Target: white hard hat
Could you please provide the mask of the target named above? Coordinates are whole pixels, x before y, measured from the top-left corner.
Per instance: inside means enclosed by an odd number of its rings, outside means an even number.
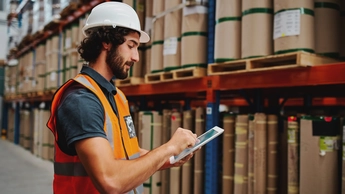
[[[141,30],[140,23],[138,16],[136,12],[132,7],[127,4],[119,2],[104,2],[94,7],[91,12],[86,21],[85,25],[82,30],[85,36],[88,36],[88,30],[95,27],[106,26],[111,26],[115,28],[117,26],[132,29],[140,33],[140,42],[143,43],[149,42],[150,38],[147,33]]]

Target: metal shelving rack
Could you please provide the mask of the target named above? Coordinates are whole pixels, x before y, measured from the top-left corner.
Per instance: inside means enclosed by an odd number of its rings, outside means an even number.
[[[144,84],[124,86],[118,86],[126,95],[130,101],[138,101],[144,104],[148,100],[168,100],[173,99],[192,101],[198,99],[202,99],[206,105],[206,130],[219,124],[219,105],[225,96],[231,94],[236,99],[241,99],[242,101],[235,101],[232,103],[240,102],[243,106],[243,98],[256,112],[264,107],[263,100],[274,96],[272,104],[282,107],[288,98],[298,97],[303,99],[302,105],[309,106],[313,104],[313,97],[330,97],[334,98],[332,102],[319,100],[318,103],[321,105],[325,103],[344,106],[345,102],[345,77],[343,74],[345,71],[345,62],[323,65],[311,67],[283,69],[237,73],[229,75],[215,75],[195,78],[150,84]],[[220,177],[221,169],[219,149],[219,138],[206,145],[205,176],[205,194],[209,194],[220,193]],[[49,93],[42,96],[27,97],[23,96],[8,99],[4,99],[6,103],[5,110],[13,103],[16,103],[15,118],[15,129],[16,133],[15,142],[19,143],[19,117],[20,103],[25,102],[33,103],[51,101],[53,93]],[[209,15],[208,22],[209,27],[208,36],[208,64],[213,63],[214,43],[215,0],[208,0],[208,6]],[[56,30],[61,36],[62,28],[81,16],[93,6],[103,1],[93,1],[90,4],[82,7],[58,26]],[[19,55],[34,47],[40,42],[49,37],[54,31],[48,31],[40,39],[36,40],[22,50],[18,52]],[[284,101],[278,101],[283,97]],[[4,113],[4,119],[8,116]],[[292,90],[295,94],[290,94]]]

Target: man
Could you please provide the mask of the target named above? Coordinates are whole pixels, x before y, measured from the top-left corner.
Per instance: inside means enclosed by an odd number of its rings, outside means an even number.
[[[114,86],[112,82],[113,78],[120,79],[126,78],[129,70],[133,64],[139,60],[138,47],[141,42],[149,42],[149,37],[145,32],[141,31],[138,17],[135,11],[129,6],[123,3],[115,2],[105,2],[95,7],[90,14],[83,29],[86,37],[78,48],[79,55],[88,63],[75,78],[65,83],[54,95],[51,110],[51,116],[47,124],[55,136],[55,152],[53,189],[55,194],[71,194],[76,193],[80,194],[107,193],[143,193],[142,183],[159,170],[173,166],[169,162],[169,158],[174,155],[178,155],[185,148],[193,146],[197,140],[196,135],[189,130],[178,128],[170,140],[156,149],[149,151],[139,148],[128,106],[127,100],[122,92]],[[192,156],[192,154],[174,165],[178,166],[188,161]]]

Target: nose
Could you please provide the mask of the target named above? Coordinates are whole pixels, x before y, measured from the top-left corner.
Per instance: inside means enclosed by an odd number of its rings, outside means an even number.
[[[133,62],[138,62],[139,60],[139,55],[138,48],[134,49],[133,48],[132,57],[131,58]]]

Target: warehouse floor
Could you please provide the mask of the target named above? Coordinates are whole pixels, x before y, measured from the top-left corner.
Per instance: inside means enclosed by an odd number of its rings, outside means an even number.
[[[52,193],[53,167],[53,162],[43,160],[35,156],[28,151],[19,146],[12,143],[6,140],[0,139],[0,186],[2,194],[22,194],[26,193],[39,194],[47,194]]]

